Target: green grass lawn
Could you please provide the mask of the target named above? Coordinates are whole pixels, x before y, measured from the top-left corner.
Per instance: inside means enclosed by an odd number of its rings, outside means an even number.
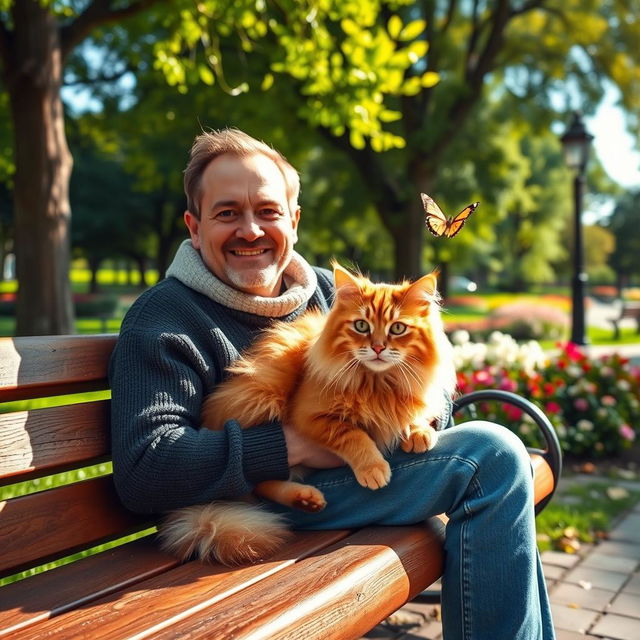
[[[536,526],[539,546],[541,551],[552,549],[573,553],[579,549],[581,543],[593,543],[605,537],[619,516],[629,510],[640,501],[640,492],[621,488],[615,477],[609,480],[600,478],[586,484],[572,485],[570,477],[567,489],[558,493],[542,512],[536,517]]]

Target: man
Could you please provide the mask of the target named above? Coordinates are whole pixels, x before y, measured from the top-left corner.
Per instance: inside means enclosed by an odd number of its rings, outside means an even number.
[[[268,423],[243,430],[232,419],[221,432],[199,429],[200,404],[222,379],[224,370],[273,318],[290,321],[308,308],[328,309],[333,286],[329,272],[308,265],[294,250],[300,218],[298,174],[274,149],[235,129],[200,135],[195,141],[184,177],[188,209],[183,216],[191,238],[181,245],[165,279],[139,297],[126,316],[111,364],[114,477],[122,502],[133,511],[153,513],[245,494],[261,480],[287,478],[289,466],[304,464],[317,470],[304,480],[321,488],[328,502],[322,513],[285,512],[295,528],[323,529],[361,526],[373,523],[395,525],[418,523],[438,513],[448,512],[445,573],[443,583],[443,622],[446,638],[529,640],[554,638],[548,603],[535,543],[531,472],[528,454],[516,436],[496,425],[476,421],[442,432],[436,448],[424,454],[398,452],[391,456],[392,481],[377,492],[359,486],[351,470],[333,455],[305,441],[286,425]]]

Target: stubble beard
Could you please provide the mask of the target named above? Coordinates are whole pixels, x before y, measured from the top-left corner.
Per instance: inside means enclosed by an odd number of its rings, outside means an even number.
[[[232,286],[242,291],[250,291],[256,288],[275,288],[283,271],[279,263],[273,263],[261,269],[249,269],[241,271],[237,271],[229,268],[226,273],[228,279]],[[284,264],[288,265],[291,259],[291,254],[285,256]]]

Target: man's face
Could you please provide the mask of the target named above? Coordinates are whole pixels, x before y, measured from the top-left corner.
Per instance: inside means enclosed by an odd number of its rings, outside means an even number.
[[[188,210],[184,216],[194,248],[198,249],[206,265],[221,281],[243,292],[264,297],[273,297],[279,295],[284,271],[290,261],[297,238],[297,228],[300,210],[290,211],[284,177],[275,162],[260,153],[242,159],[232,154],[224,154],[214,159],[205,169],[201,182],[200,221]]]

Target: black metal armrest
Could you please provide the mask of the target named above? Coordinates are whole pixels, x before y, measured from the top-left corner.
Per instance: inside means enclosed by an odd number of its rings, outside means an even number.
[[[512,392],[495,389],[473,391],[454,400],[452,415],[447,428],[454,425],[453,414],[466,408],[474,419],[481,419],[474,407],[477,403],[490,401],[513,405],[531,417],[542,434],[546,447],[542,449],[528,447],[529,452],[541,455],[549,465],[553,473],[554,483],[553,491],[536,505],[536,514],[540,513],[551,499],[556,490],[562,469],[562,452],[558,438],[554,428],[548,418],[538,406],[527,399]]]

